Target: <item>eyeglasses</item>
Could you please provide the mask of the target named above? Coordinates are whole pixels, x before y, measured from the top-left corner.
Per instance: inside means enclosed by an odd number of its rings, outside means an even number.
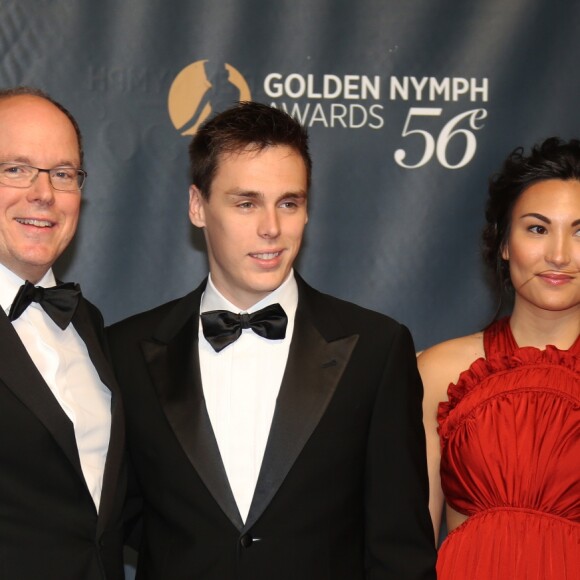
[[[0,184],[17,188],[26,188],[32,186],[40,173],[43,172],[48,174],[51,185],[55,190],[64,191],[76,191],[81,190],[85,182],[87,175],[85,171],[73,167],[63,166],[50,169],[44,169],[24,164],[4,162],[0,164]]]

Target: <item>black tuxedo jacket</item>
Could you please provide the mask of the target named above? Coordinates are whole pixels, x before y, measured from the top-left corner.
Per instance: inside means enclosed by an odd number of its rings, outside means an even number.
[[[122,406],[112,371],[105,356],[102,318],[96,308],[82,299],[72,321],[75,328],[86,344],[90,357],[103,383],[112,390],[112,425],[99,511],[98,515],[82,472],[73,426],[35,366],[8,318],[0,308],[0,467],[0,578],[10,580],[120,580],[124,578],[122,556],[122,523],[121,518],[126,482],[124,462],[124,420]]]
[[[110,347],[126,407],[128,449],[143,501],[143,528],[137,572],[138,580],[285,580],[434,579],[435,548],[429,516],[424,434],[421,419],[422,386],[416,368],[414,349],[408,330],[391,319],[315,291],[298,278],[299,299],[289,356],[253,501],[246,522],[242,522],[226,476],[203,397],[198,356],[198,325],[200,300],[205,284],[185,297],[112,326],[110,330]]]

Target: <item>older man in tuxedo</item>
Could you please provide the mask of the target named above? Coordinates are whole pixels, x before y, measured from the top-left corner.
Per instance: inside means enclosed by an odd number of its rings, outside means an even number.
[[[76,230],[84,181],[81,135],[77,123],[66,109],[39,91],[27,87],[0,91],[0,305],[0,335],[1,339],[0,370],[0,578],[11,580],[119,580],[123,579],[121,514],[125,483],[123,464],[124,430],[123,414],[112,371],[105,356],[102,318],[96,308],[82,298],[77,284],[57,284],[51,267],[70,242]]]
[[[241,103],[208,121],[194,137],[190,149],[192,168],[189,214],[192,224],[204,230],[209,260],[209,277],[189,295],[112,326],[110,336],[114,362],[126,404],[129,451],[142,504],[143,527],[137,572],[138,580],[294,580],[435,579],[433,533],[429,517],[424,433],[421,423],[422,386],[416,368],[413,344],[407,329],[392,319],[313,290],[293,269],[308,218],[307,207],[311,168],[305,129],[284,112],[256,103]]]

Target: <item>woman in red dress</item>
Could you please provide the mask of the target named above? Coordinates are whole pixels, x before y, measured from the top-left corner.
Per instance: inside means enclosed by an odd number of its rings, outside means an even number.
[[[486,261],[495,271],[502,289],[514,296],[511,316],[496,321],[482,332],[444,342],[423,352],[418,360],[425,387],[424,411],[431,492],[430,505],[436,536],[445,505],[448,535],[439,549],[438,580],[580,580],[580,141],[552,138],[533,148],[528,156],[519,147],[506,159],[500,173],[491,179],[483,240]]]

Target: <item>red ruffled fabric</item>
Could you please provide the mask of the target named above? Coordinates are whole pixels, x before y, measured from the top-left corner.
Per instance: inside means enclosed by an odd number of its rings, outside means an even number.
[[[580,579],[580,372],[579,341],[567,352],[549,345],[544,351],[531,347],[517,348],[507,320],[501,320],[486,332],[486,358],[477,359],[448,390],[448,401],[440,403],[438,417],[441,445],[441,481],[446,500],[456,510],[471,517],[450,534],[441,547],[438,565],[438,579],[513,579],[562,580]]]
[[[470,410],[477,404],[501,391],[505,392],[512,389],[529,389],[531,384],[536,385],[538,389],[551,390],[557,395],[568,396],[578,404],[580,397],[579,377],[580,373],[580,357],[570,351],[562,351],[549,344],[544,351],[531,347],[518,348],[513,354],[495,357],[491,359],[480,358],[473,362],[470,368],[462,372],[456,384],[450,384],[448,388],[448,400],[439,404],[437,417],[442,447],[467,411],[463,406],[458,411],[459,415],[448,420],[452,411],[458,407],[459,403],[467,404]],[[521,385],[518,381],[521,373],[526,373],[528,369],[531,374],[530,379]],[[552,390],[547,385],[548,380],[559,385]],[[494,385],[503,375],[507,381],[498,385]],[[560,380],[554,381],[552,373],[556,374]],[[518,372],[511,373],[512,369]]]

